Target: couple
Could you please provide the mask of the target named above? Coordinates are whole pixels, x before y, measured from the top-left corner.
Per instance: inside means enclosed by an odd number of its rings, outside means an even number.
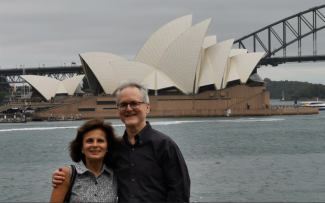
[[[119,202],[189,202],[190,192],[190,180],[187,167],[183,157],[178,147],[172,139],[158,131],[154,130],[146,120],[146,115],[150,110],[150,106],[147,88],[139,84],[132,82],[128,82],[119,87],[116,94],[120,117],[126,128],[123,137],[120,141],[115,137],[114,131],[109,125],[97,120],[88,121],[83,126],[78,129],[77,138],[70,143],[70,153],[72,160],[76,162],[76,179],[72,188],[70,201],[105,201],[110,202],[115,201],[117,189],[117,193]],[[67,167],[60,171],[53,172],[53,184],[54,188],[51,199],[52,202],[63,202],[69,187],[72,168]],[[92,122],[97,123],[92,127],[86,127]],[[75,153],[81,155],[76,157]]]

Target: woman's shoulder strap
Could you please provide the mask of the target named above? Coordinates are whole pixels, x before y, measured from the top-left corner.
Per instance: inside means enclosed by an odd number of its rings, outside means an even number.
[[[71,172],[69,189],[68,190],[65,197],[64,202],[70,202],[71,192],[73,186],[75,181],[77,172],[76,171],[75,165],[70,165]]]

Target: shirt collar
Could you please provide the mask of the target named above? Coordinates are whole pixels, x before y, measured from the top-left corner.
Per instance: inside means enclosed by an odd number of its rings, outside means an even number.
[[[92,173],[85,165],[81,159],[80,161],[75,164],[76,170],[78,174],[82,174],[88,171]],[[108,167],[103,163],[103,165],[102,169],[100,173],[102,173],[104,170],[111,174],[113,173],[113,170],[112,169]]]
[[[149,122],[147,120],[146,122],[146,126],[136,135],[137,141],[140,145],[149,139],[150,135],[150,133],[149,133],[152,129],[152,128]],[[125,129],[123,137],[125,141],[126,142],[130,144],[131,144],[128,139],[128,136],[126,131]]]

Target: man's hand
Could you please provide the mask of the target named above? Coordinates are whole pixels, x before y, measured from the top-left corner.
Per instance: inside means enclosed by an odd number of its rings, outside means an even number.
[[[52,187],[56,188],[58,184],[59,185],[62,184],[65,179],[65,174],[66,173],[62,172],[62,168],[60,168],[54,172],[52,178]]]

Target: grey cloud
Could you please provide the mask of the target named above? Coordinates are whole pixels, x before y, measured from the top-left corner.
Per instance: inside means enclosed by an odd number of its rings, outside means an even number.
[[[39,64],[58,65],[62,62],[70,63],[74,61],[80,64],[78,54],[83,52],[100,51],[116,54],[132,60],[144,42],[159,28],[172,20],[185,15],[193,14],[193,25],[212,16],[213,20],[206,35],[217,35],[218,41],[241,37],[284,18],[315,6],[324,4],[323,0],[306,1],[302,0],[272,1],[248,0],[233,0],[229,1],[221,0],[217,1],[211,0],[199,1],[189,0],[185,1],[175,0],[154,1],[148,0],[126,1],[110,1],[102,0],[90,1],[76,0],[64,1],[2,0],[0,8],[0,68],[14,68],[16,64],[24,63],[28,68]],[[325,54],[325,32],[318,34],[319,54]],[[294,46],[291,51],[289,47],[287,53],[297,54]],[[310,49],[311,45],[306,42],[302,44]],[[303,64],[307,67],[311,64]]]

